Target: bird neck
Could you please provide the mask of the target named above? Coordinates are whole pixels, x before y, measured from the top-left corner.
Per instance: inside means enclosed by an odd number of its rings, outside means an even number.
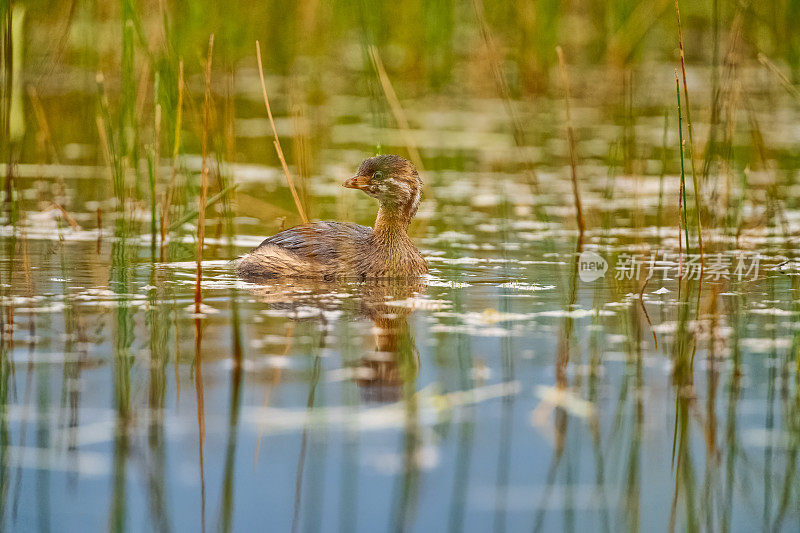
[[[374,233],[380,242],[389,245],[393,244],[402,239],[407,240],[408,236],[407,231],[411,218],[408,214],[409,210],[392,208],[382,205],[379,209],[374,227]]]

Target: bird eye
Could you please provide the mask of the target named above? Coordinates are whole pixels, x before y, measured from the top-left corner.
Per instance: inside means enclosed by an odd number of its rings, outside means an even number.
[[[376,171],[373,175],[373,179],[377,180],[381,180],[383,177],[383,173],[380,171]]]

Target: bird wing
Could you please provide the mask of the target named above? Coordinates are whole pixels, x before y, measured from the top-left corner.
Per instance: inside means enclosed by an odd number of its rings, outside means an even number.
[[[301,257],[311,259],[325,263],[348,257],[355,252],[359,244],[364,243],[372,234],[372,228],[352,223],[326,222],[316,222],[292,227],[264,240],[256,249],[269,245],[278,246],[294,253]]]

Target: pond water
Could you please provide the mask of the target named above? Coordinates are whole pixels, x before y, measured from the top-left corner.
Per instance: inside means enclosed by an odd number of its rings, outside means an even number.
[[[373,223],[375,201],[340,185],[375,149],[407,155],[408,134],[420,151],[426,189],[410,234],[429,262],[430,275],[418,283],[317,283],[287,279],[259,285],[237,279],[229,261],[299,219],[272,145],[253,62],[231,73],[215,72],[216,131],[210,142],[210,197],[223,190],[208,210],[202,266],[202,308],[195,313],[197,195],[201,165],[202,77],[189,78],[185,146],[176,160],[176,186],[167,244],[154,237],[147,181],[148,148],[142,148],[139,177],[123,172],[124,194],[116,190],[95,121],[96,86],[40,77],[39,104],[49,112],[50,134],[32,117],[16,158],[13,200],[6,199],[0,232],[3,334],[0,393],[0,523],[11,530],[472,531],[626,530],[793,531],[800,529],[800,358],[797,180],[798,102],[759,65],[737,71],[742,84],[722,85],[723,97],[715,100],[706,67],[688,69],[695,146],[730,150],[718,159],[695,154],[699,173],[710,158],[712,170],[701,177],[704,253],[701,264],[688,155],[685,159],[689,236],[680,228],[680,146],[672,64],[643,63],[604,86],[609,70],[587,67],[571,72],[578,175],[587,232],[577,237],[564,106],[559,89],[533,99],[431,93],[401,101],[412,130],[396,129],[378,84],[374,95],[339,79],[320,105],[292,105],[295,79],[270,76],[278,131],[312,219]],[[157,164],[158,209],[174,165],[165,144]],[[716,100],[727,115],[713,126],[708,105]],[[155,132],[145,126],[135,134],[149,140]]]

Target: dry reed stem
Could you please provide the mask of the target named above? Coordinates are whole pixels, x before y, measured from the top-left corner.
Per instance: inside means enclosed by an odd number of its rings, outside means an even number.
[[[39,129],[41,132],[44,142],[49,149],[51,159],[54,164],[59,165],[60,163],[57,151],[55,147],[45,112],[38,95],[36,88],[32,85],[28,85],[27,89],[29,97]],[[56,179],[58,187],[58,191],[55,195],[58,201],[54,201],[53,205],[59,209],[63,216],[74,230],[80,229],[80,225],[76,221],[61,204],[64,198],[66,186],[62,177],[59,174]]]
[[[109,140],[108,140],[105,122],[101,114],[97,114],[96,119],[96,123],[105,161],[106,164],[109,170],[109,176],[113,181],[114,177],[113,162],[111,154]]]
[[[273,143],[284,173],[294,201],[298,211],[304,224],[308,224],[309,220],[301,203],[283,153],[275,125],[267,93],[263,72],[260,44],[257,39],[256,47],[258,67],[263,96],[268,117],[274,135],[274,139]]]
[[[800,92],[785,75],[765,54],[759,52],[758,57],[759,62],[767,68],[778,80],[785,89],[796,99],[800,102]]]
[[[176,112],[176,120],[172,158],[172,163],[170,180],[167,189],[164,194],[161,212],[161,241],[160,260],[165,262],[166,250],[166,237],[169,215],[169,211],[172,201],[177,173],[178,163],[178,157],[180,148],[183,108],[184,84],[184,72],[183,61],[180,59],[179,64],[178,89],[178,102]]]
[[[60,163],[56,148],[52,138],[51,132],[41,101],[38,96],[38,92],[34,86],[29,84],[27,90],[33,111],[40,130],[49,149],[52,162],[58,165]],[[59,180],[63,181],[59,175]]]
[[[483,0],[472,0],[472,4],[480,29],[494,80],[496,86],[511,124],[511,130],[516,148],[522,150],[525,146],[525,131],[522,126],[522,122],[514,109],[511,99],[511,94],[499,59],[500,55],[492,37],[492,30],[489,26],[484,11]],[[525,177],[534,193],[539,193],[539,177],[536,173],[536,170],[527,158],[525,158]]]
[[[96,211],[96,220],[98,236],[97,238],[96,251],[97,255],[100,255],[102,239],[102,210],[99,206]]]
[[[159,171],[160,147],[161,137],[162,107],[160,103],[155,106],[155,113],[154,120],[155,124],[154,131],[154,161],[153,174],[155,183],[158,183]]]
[[[725,145],[732,146],[734,136],[736,127],[736,108],[738,100],[738,84],[733,84],[728,96],[726,120],[725,136],[723,141]],[[729,157],[723,159],[722,162],[726,178],[726,194],[723,202],[726,228],[732,226],[728,209],[731,204],[732,194],[733,166]],[[737,230],[736,234],[738,247],[738,229],[739,225],[737,215],[736,224]]]
[[[207,157],[211,99],[211,71],[213,52],[214,34],[210,35],[208,49],[208,57],[205,72],[205,85],[203,111],[203,127],[201,141],[202,158],[201,171],[201,190],[198,205],[197,250],[196,282],[195,293],[195,313],[200,313],[201,303],[202,260],[205,232],[205,214],[208,185],[208,175],[209,171]]]
[[[305,208],[309,206],[308,191],[308,180],[312,169],[309,147],[310,142],[308,136],[309,124],[305,108],[299,104],[291,105],[292,122],[295,134],[293,140],[293,145],[295,153],[295,159],[300,180],[303,185],[300,191],[301,201]]]
[[[125,179],[124,170],[121,165],[118,165],[112,152],[112,147],[106,122],[109,105],[107,96],[105,92],[105,84],[103,72],[97,71],[95,79],[98,88],[100,109],[96,116],[96,123],[105,161],[109,171],[109,177],[113,184],[115,198],[121,203],[116,207],[124,213],[125,197]]]
[[[238,188],[238,184],[231,184],[224,187],[218,192],[209,198],[207,198],[205,205],[206,209],[214,205],[222,199],[227,194],[234,191]],[[200,214],[196,211],[192,211],[187,213],[182,217],[174,222],[168,227],[168,231],[171,232],[176,230],[186,223],[190,221]]]
[[[195,350],[194,378],[196,394],[196,402],[198,429],[198,441],[199,463],[201,490],[201,531],[205,532],[205,484],[204,461],[205,424],[204,409],[204,390],[202,372],[202,323],[200,318],[195,318],[195,330],[196,335]],[[211,57],[209,53],[209,63]]]
[[[233,95],[235,90],[234,83],[234,76],[233,72],[229,72],[225,77],[225,94],[224,117],[224,133],[225,161],[229,164],[235,163],[236,159],[235,107],[235,104]]]
[[[368,48],[371,60],[376,71],[384,93],[393,115],[399,127],[410,156],[412,161],[420,172],[424,171],[423,163],[416,143],[411,133],[411,129],[409,123],[395,91],[386,71],[378,50],[376,46],[370,45]]]
[[[66,220],[73,230],[79,230],[82,228],[79,224],[68,212],[62,205],[56,202],[53,202],[53,206],[59,210],[63,218]]]
[[[742,21],[741,10],[738,10],[731,24],[725,55],[723,60],[724,70],[722,77],[713,94],[710,122],[711,126],[706,143],[706,149],[704,155],[704,167],[701,174],[702,178],[707,179],[709,175],[711,163],[714,157],[723,157],[716,146],[715,130],[723,113],[727,113],[725,122],[729,122],[731,113],[731,106],[730,96],[735,80],[735,69],[737,65],[737,45],[740,39]],[[728,101],[721,103],[721,94],[728,94]],[[726,140],[722,146],[730,146]]]
[[[679,38],[680,55],[685,104],[687,119],[687,126],[689,146],[689,154],[691,166],[694,191],[699,253],[701,266],[698,296],[698,306],[700,299],[700,294],[702,291],[702,281],[704,270],[704,250],[702,234],[702,229],[699,200],[700,191],[695,168],[695,161],[693,139],[693,130],[690,112],[690,106],[687,83],[685,65],[685,58],[682,34],[682,28],[679,9],[679,1],[675,0]]]
[[[576,211],[576,216],[579,232],[579,236],[582,240],[585,230],[585,223],[577,176],[577,169],[574,131],[572,125],[569,98],[570,98],[569,81],[561,46],[556,46],[556,51],[558,58],[564,93],[567,123],[567,129],[569,145],[572,187],[574,200]]]
[[[639,292],[639,301],[653,336],[654,342],[654,349],[657,350],[658,348],[658,343],[656,333],[653,329],[652,322],[650,318],[643,299],[643,295],[648,282],[653,273],[652,268],[648,275],[643,282]],[[657,257],[658,253],[658,249],[656,249],[654,257]]]
[[[764,137],[751,102],[746,93],[742,98],[748,117],[751,128],[751,139],[756,148],[764,170],[772,177],[772,183],[767,187],[768,193],[766,198],[769,210],[773,210],[773,216],[780,219],[782,232],[787,240],[789,239],[790,231],[788,224],[788,219],[784,209],[780,203],[774,199],[779,196],[778,189],[778,177],[772,164],[770,164],[770,160]]]
[[[134,108],[137,118],[144,116],[145,110],[145,106],[147,102],[147,97],[149,92],[148,81],[150,77],[150,70],[151,68],[149,62],[147,62],[141,67],[141,71],[139,74],[139,80],[137,86],[137,92],[134,104]],[[139,125],[134,124],[134,128]]]

